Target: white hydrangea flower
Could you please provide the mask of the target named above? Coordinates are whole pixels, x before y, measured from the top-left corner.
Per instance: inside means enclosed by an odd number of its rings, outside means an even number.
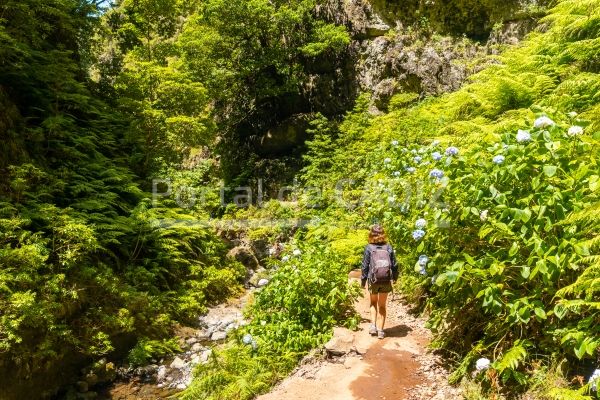
[[[476,370],[479,371],[483,371],[489,369],[490,365],[491,367],[491,362],[489,359],[485,358],[481,358],[476,361]]]
[[[577,117],[578,113],[573,111],[572,111],[567,114],[570,118],[574,118]]]
[[[438,140],[434,140],[431,144],[431,146],[435,147],[439,145],[440,143],[440,141]]]
[[[285,255],[287,256],[282,257],[282,260],[283,262],[287,262],[289,260],[289,256]]]
[[[384,161],[385,164],[389,164],[391,162],[391,158],[385,158]]]
[[[545,116],[544,116],[537,118],[534,122],[534,127],[537,128],[544,128],[549,127],[555,125],[554,121],[552,121],[549,117]]]
[[[294,257],[295,256],[298,256],[302,254],[301,250],[297,249],[296,248],[293,252]]]
[[[394,146],[398,146],[399,143],[398,140],[392,140],[391,144]]]
[[[421,218],[419,218],[415,223],[415,228],[419,229],[423,229],[427,226],[427,222],[425,219]]]
[[[518,130],[516,137],[517,142],[527,142],[531,140],[531,136],[529,132],[525,130]]]
[[[396,178],[397,177],[401,175],[400,171],[394,171],[393,174]]]
[[[600,383],[600,369],[596,369],[593,373],[589,379],[588,383],[592,384],[591,385],[590,387],[592,391],[597,391],[598,389],[598,383]]]
[[[583,128],[580,126],[571,126],[568,130],[567,134],[570,136],[578,136],[582,134],[583,134]]]
[[[484,222],[488,219],[488,213],[489,211],[487,209],[480,212],[480,217],[481,221],[485,221]]]

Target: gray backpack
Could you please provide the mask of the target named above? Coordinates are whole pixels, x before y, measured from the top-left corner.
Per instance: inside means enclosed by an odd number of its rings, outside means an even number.
[[[369,245],[370,249],[370,261],[368,278],[370,283],[382,283],[391,282],[392,278],[391,261],[390,253],[388,250],[387,245]]]

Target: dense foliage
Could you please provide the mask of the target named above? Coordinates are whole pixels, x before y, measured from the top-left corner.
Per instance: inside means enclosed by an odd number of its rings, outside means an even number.
[[[558,374],[566,378],[581,376],[584,384],[596,367],[598,353],[597,258],[598,158],[597,152],[600,122],[598,90],[599,15],[596,1],[561,1],[542,22],[546,29],[531,34],[524,44],[500,55],[499,63],[474,76],[471,84],[454,93],[406,107],[402,105],[379,118],[368,115],[368,98],[360,99],[355,109],[339,126],[322,119],[315,122],[316,136],[309,146],[304,177],[307,184],[331,187],[331,183],[347,177],[344,208],[335,199],[333,190],[325,191],[325,204],[331,204],[321,215],[333,223],[343,218],[362,224],[379,220],[387,227],[394,243],[400,248],[404,274],[400,280],[405,295],[424,306],[430,316],[430,326],[436,334],[435,346],[447,350],[458,361],[452,379],[456,382],[474,370],[476,359],[486,357],[492,361],[489,371],[477,376],[488,394],[527,390],[541,375],[560,366]],[[572,390],[562,387],[537,389],[544,398],[587,398],[588,385]]]
[[[303,245],[291,251],[286,251],[280,261],[275,261],[272,267],[275,271],[268,285],[258,293],[248,312],[252,319],[250,324],[238,332],[238,338],[214,356],[209,364],[200,367],[197,372],[197,378],[183,396],[184,399],[234,399],[247,400],[267,391],[271,386],[290,372],[301,357],[309,350],[325,342],[330,336],[332,328],[337,325],[355,326],[359,322],[353,312],[352,306],[360,291],[358,285],[349,287],[347,278],[348,266],[342,256],[324,241],[328,235],[317,227],[313,227],[303,239]]]
[[[312,12],[316,2],[312,0],[274,1],[261,0],[243,1],[212,0],[192,3],[177,0],[157,1],[123,0],[105,14],[101,36],[102,52],[95,65],[97,79],[108,90],[114,91],[115,101],[123,111],[133,117],[129,132],[142,160],[143,171],[157,171],[181,163],[194,147],[213,146],[218,135],[218,152],[221,159],[221,170],[226,181],[245,184],[252,169],[257,164],[259,137],[267,129],[295,113],[309,111],[308,104],[302,98],[302,82],[306,79],[305,60],[324,54],[335,54],[345,49],[350,40],[345,28],[316,19]]]
[[[400,284],[405,296],[428,312],[437,347],[446,350],[455,367],[454,382],[470,375],[476,358],[489,357],[492,367],[475,377],[484,395],[498,395],[538,388],[546,398],[590,398],[587,382],[599,350],[598,256],[598,143],[600,128],[600,7],[597,0],[560,0],[525,42],[491,58],[488,66],[457,92],[423,100],[417,93],[401,93],[391,98],[388,114],[372,116],[369,95],[362,95],[342,121],[318,114],[305,85],[312,73],[343,58],[351,40],[347,29],[316,17],[317,0],[121,0],[105,10],[86,0],[6,0],[0,4],[0,370],[1,398],[37,397],[55,393],[61,385],[76,380],[81,368],[104,358],[123,359],[135,366],[180,350],[169,336],[174,324],[190,322],[211,303],[236,293],[245,270],[227,256],[227,247],[211,228],[193,223],[214,217],[312,220],[308,226],[261,228],[247,232],[273,242],[296,232],[282,259],[272,259],[270,283],[258,292],[248,311],[249,323],[199,371],[185,398],[247,399],[264,392],[291,369],[302,355],[328,338],[335,324],[356,325],[352,307],[357,288],[348,285],[346,273],[358,264],[368,224],[382,221],[400,252],[403,272]],[[300,182],[318,193],[302,192],[289,208],[270,202],[261,209],[236,210],[220,205],[217,183],[245,183],[275,165],[280,178],[296,167],[297,153],[276,161],[260,156],[261,137],[268,130],[297,114],[312,118]],[[408,17],[423,33],[452,32],[482,39],[503,18],[523,6],[523,1],[398,2],[373,1],[373,7]],[[150,201],[154,177],[171,179],[173,192],[183,189],[211,189],[200,203],[185,209],[170,197]],[[556,369],[565,381],[556,387],[540,385],[542,374]]]
[[[225,245],[207,228],[156,227],[153,222],[161,218],[186,219],[191,217],[171,203],[152,208],[148,195],[141,190],[127,160],[130,151],[122,146],[126,117],[115,112],[93,92],[94,86],[87,79],[86,69],[91,64],[90,45],[82,37],[90,37],[96,23],[96,10],[88,2],[72,0],[38,1],[4,1],[0,7],[0,101],[3,110],[0,114],[0,134],[2,138],[0,160],[0,380],[13,383],[0,388],[1,398],[23,398],[29,393],[39,396],[77,378],[80,367],[98,358],[123,353],[135,344],[137,337],[163,337],[168,334],[174,321],[188,321],[203,311],[208,301],[216,301],[235,291],[240,275],[240,265],[227,259]]]

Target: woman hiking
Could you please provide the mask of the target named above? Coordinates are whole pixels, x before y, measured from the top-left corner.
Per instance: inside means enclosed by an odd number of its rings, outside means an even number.
[[[365,248],[362,264],[361,286],[364,289],[367,282],[369,294],[371,323],[369,330],[370,335],[377,335],[379,339],[385,338],[384,328],[386,316],[386,306],[388,295],[393,290],[392,286],[398,275],[398,269],[394,252],[392,246],[388,244],[384,229],[379,225],[374,225],[370,231],[368,239],[368,244]]]

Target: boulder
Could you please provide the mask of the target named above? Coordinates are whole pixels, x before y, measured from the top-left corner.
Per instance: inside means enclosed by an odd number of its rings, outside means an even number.
[[[264,278],[260,279],[257,283],[257,287],[262,287],[266,286],[269,282],[269,280]]]
[[[243,265],[248,268],[252,270],[256,270],[259,266],[259,262],[256,256],[251,248],[245,245],[241,245],[233,248],[228,252],[228,256],[232,257],[238,261]]]
[[[185,361],[182,359],[178,357],[175,357],[175,358],[170,365],[170,368],[177,369],[181,369],[185,367],[186,365]]]
[[[356,352],[355,341],[355,334],[350,330],[346,328],[336,327],[334,331],[333,337],[324,345],[325,350],[327,351],[328,355],[337,357],[345,355],[351,352]]]
[[[206,349],[200,356],[200,362],[202,363],[206,363],[210,357],[211,353],[212,355],[212,350],[210,349]]]
[[[211,336],[211,340],[216,341],[220,341],[226,339],[227,335],[227,333],[223,331],[216,331],[218,332],[214,332]]]
[[[191,347],[191,351],[195,353],[197,353],[203,350],[203,345],[200,343],[196,343]]]

